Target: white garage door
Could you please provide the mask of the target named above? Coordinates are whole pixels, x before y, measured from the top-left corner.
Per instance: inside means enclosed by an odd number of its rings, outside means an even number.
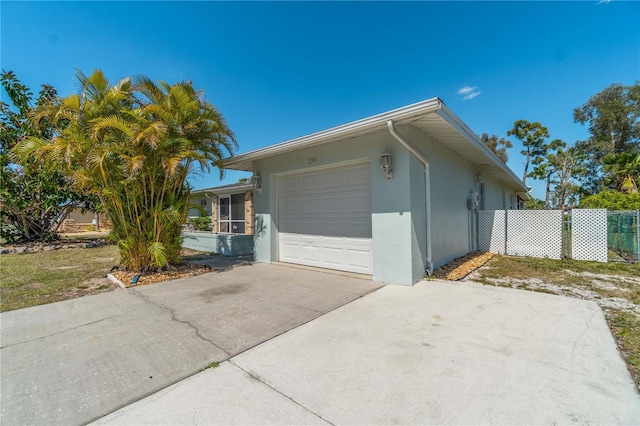
[[[318,171],[279,177],[279,261],[367,274],[372,274],[371,235],[371,197],[369,163],[360,164],[325,169]]]

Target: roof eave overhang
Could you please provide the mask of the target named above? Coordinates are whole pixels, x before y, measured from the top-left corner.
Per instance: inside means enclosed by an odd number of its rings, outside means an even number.
[[[203,194],[201,193],[210,194],[216,194],[231,193],[253,189],[253,186],[250,182],[245,185],[225,186],[206,188],[191,191],[191,194]]]
[[[254,161],[294,151],[313,146],[321,145],[387,129],[387,120],[392,120],[399,125],[416,125],[420,118],[428,116],[435,113],[441,121],[457,133],[472,150],[475,154],[471,157],[461,152],[457,153],[473,164],[486,167],[491,171],[493,175],[517,188],[517,192],[527,193],[527,188],[508,166],[504,163],[481,141],[479,137],[460,120],[440,99],[436,97],[417,103],[339,126],[242,154],[224,160],[224,166],[230,169],[248,171],[254,171]],[[428,129],[422,129],[428,134]],[[476,161],[479,157],[483,161]],[[447,141],[439,141],[445,144]]]
[[[236,170],[253,171],[253,161],[297,150],[308,147],[330,143],[335,141],[385,129],[387,120],[400,121],[406,119],[423,115],[438,109],[443,105],[440,99],[436,97],[404,107],[332,128],[249,152],[229,158],[224,160],[224,167]]]
[[[506,174],[511,181],[516,184],[518,188],[518,192],[528,193],[528,188],[503,161],[499,159],[495,153],[465,124],[449,109],[446,105],[442,104],[440,109],[435,113],[444,121],[461,135],[479,151],[491,161],[490,165],[499,168],[502,174]]]

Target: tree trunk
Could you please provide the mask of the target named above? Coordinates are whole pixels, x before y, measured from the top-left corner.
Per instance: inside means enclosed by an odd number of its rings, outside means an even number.
[[[546,179],[546,186],[545,205],[545,209],[550,209],[550,193],[551,177],[551,173],[548,173]]]

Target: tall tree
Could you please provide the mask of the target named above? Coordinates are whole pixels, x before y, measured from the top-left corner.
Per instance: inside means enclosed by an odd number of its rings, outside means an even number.
[[[561,156],[564,148],[566,148],[566,143],[559,139],[554,140],[546,146],[545,155],[537,158],[534,164],[532,171],[528,176],[545,182],[545,208],[549,210],[550,206],[551,186],[557,182],[553,177],[557,174],[559,166],[559,156]]]
[[[576,205],[582,193],[580,186],[575,183],[575,179],[583,174],[584,170],[582,156],[576,151],[575,147],[570,147],[566,149],[560,148],[552,159],[553,166],[556,171],[556,179],[554,188],[553,203],[554,207],[563,210],[566,205]]]
[[[195,90],[191,82],[182,82],[171,85],[164,82],[155,83],[146,77],[126,78],[112,85],[99,69],[88,77],[78,71],[79,93],[65,98],[56,112],[55,119],[68,121],[68,125],[52,139],[29,138],[16,148],[20,155],[41,158],[63,170],[75,186],[99,196],[112,223],[112,232],[117,241],[123,267],[140,273],[180,262],[181,226],[186,220],[189,204],[190,189],[186,180],[190,173],[209,170],[212,165],[221,169],[225,152],[231,154],[237,146],[233,134],[219,111],[211,104],[205,101],[201,92]]]
[[[489,136],[487,133],[482,133],[481,138],[482,142],[493,151],[496,155],[502,162],[506,164],[508,160],[508,154],[507,149],[512,148],[512,144],[509,140],[504,138],[500,138],[496,135]]]
[[[591,97],[583,106],[573,109],[574,122],[589,126],[589,138],[576,144],[576,148],[589,158],[585,165],[586,169],[582,182],[586,191],[594,194],[604,188],[613,188],[615,185],[609,171],[603,169],[603,159],[610,154],[632,154],[640,152],[640,81],[630,86],[624,86],[620,84],[613,84]]]
[[[0,235],[5,241],[17,242],[55,239],[57,230],[67,212],[81,204],[86,207],[91,207],[90,199],[75,191],[70,187],[60,172],[29,159],[18,159],[10,152],[17,144],[30,137],[50,138],[59,130],[44,112],[59,101],[56,90],[51,85],[43,85],[37,97],[23,84],[13,72],[3,70],[0,75],[0,81],[12,105],[0,101],[0,180]],[[40,114],[40,120],[35,119],[36,114]]]
[[[540,164],[546,153],[547,145],[545,140],[549,137],[548,129],[537,122],[532,123],[525,120],[517,120],[514,124],[513,128],[507,132],[507,136],[515,136],[522,144],[524,148],[521,152],[525,157],[524,169],[522,181],[526,184],[526,179],[529,174],[529,168],[530,164]]]

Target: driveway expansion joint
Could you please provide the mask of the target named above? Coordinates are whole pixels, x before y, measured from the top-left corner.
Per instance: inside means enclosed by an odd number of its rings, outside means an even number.
[[[279,394],[304,410],[310,413],[330,425],[334,426],[336,425],[323,417],[318,413],[303,405],[294,399],[273,386],[266,382],[259,376],[241,367],[232,361],[230,358],[227,362],[228,362],[242,371],[248,375],[266,386]]]
[[[203,341],[208,343],[225,354],[228,359],[231,355],[227,351],[219,346],[210,339],[202,335],[198,327],[197,327],[190,322],[186,320],[182,320],[177,317],[174,309],[168,307],[160,303],[151,300],[148,296],[141,293],[137,291],[132,289],[128,289],[129,293],[140,298],[147,303],[148,303],[167,311],[171,314],[171,320],[185,325],[192,329],[197,337]]]
[[[82,328],[88,326],[103,322],[119,316],[127,314],[135,310],[130,310],[125,312],[114,315],[108,317],[85,323],[72,327],[49,334],[45,335],[35,338],[27,340],[17,342],[4,346],[0,346],[0,349],[3,349],[32,342],[37,341],[48,338],[52,336],[58,335],[64,333]]]

